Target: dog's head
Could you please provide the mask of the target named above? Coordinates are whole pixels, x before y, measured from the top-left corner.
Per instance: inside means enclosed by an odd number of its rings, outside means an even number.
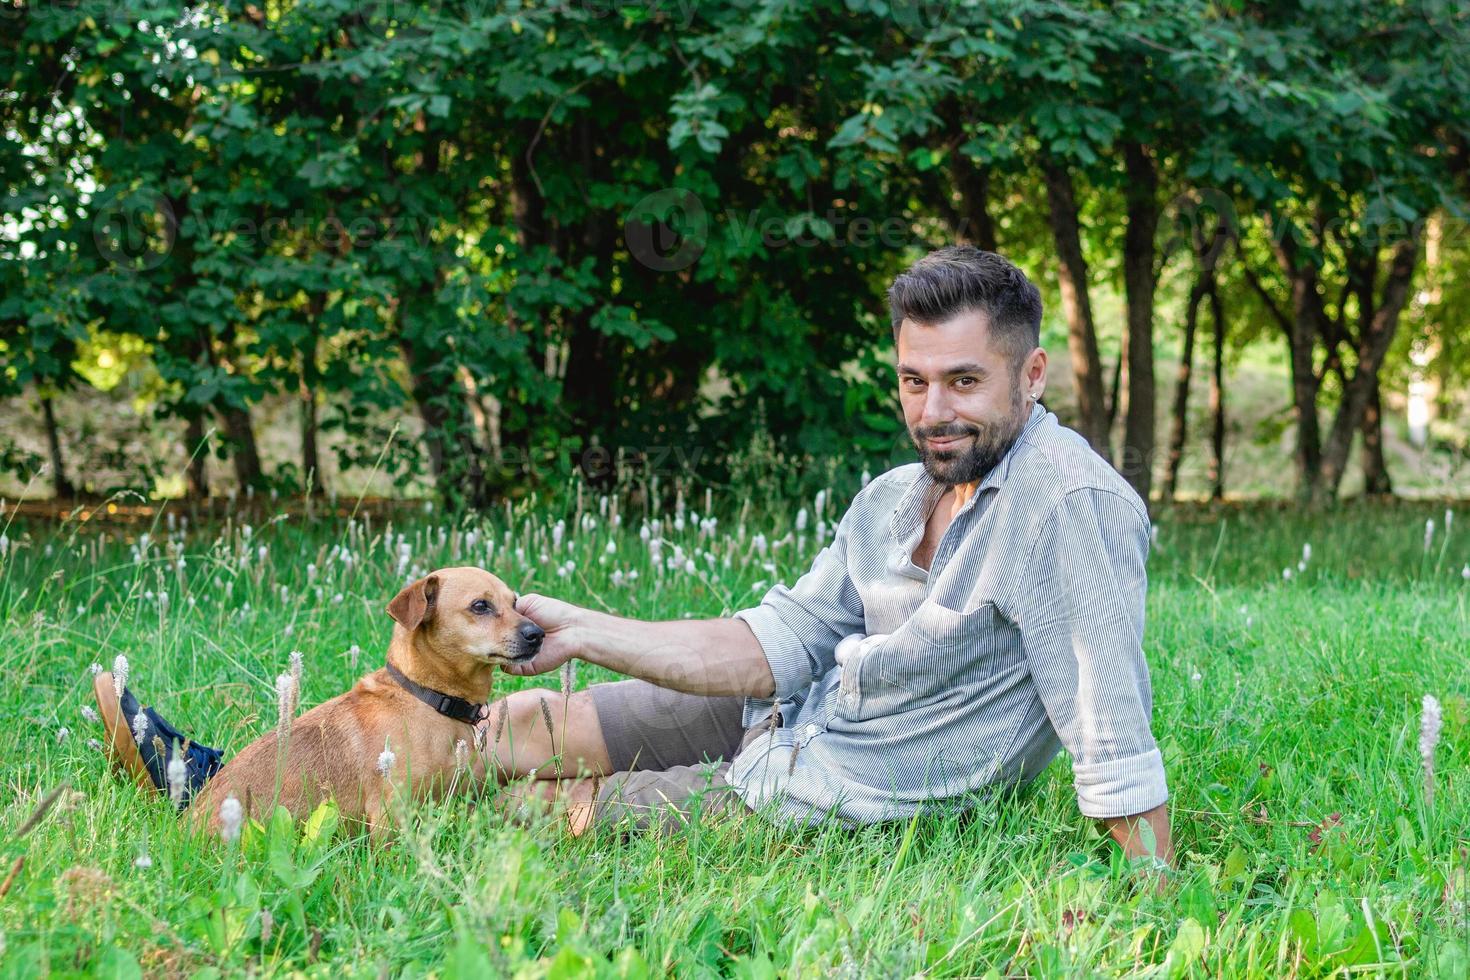
[[[441,568],[405,587],[388,605],[388,613],[403,629],[440,654],[494,664],[528,660],[537,654],[545,631],[515,610],[516,594],[499,578],[477,567]]]

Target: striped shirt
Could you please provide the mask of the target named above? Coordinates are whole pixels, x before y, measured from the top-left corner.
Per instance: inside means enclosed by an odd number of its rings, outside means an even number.
[[[1168,798],[1162,759],[1151,732],[1151,688],[1142,646],[1150,524],[1146,506],[1121,476],[1076,433],[1037,403],[1016,442],[978,486],[941,538],[927,573],[911,557],[944,490],[917,462],[885,472],[860,491],[809,571],[792,586],[777,585],[755,606],[733,614],[748,624],[766,654],[775,682],[775,699],[746,699],[743,723],[758,725],[780,701],[782,724],[733,758],[728,779],[746,804],[758,808],[772,802],[778,818],[797,821],[830,816],[850,825],[902,818],[924,809],[968,806],[991,786],[1030,782],[1064,746],[1071,755],[1080,812],[1094,818],[1129,816],[1150,810]],[[888,637],[862,646],[836,663],[838,641],[856,633]]]

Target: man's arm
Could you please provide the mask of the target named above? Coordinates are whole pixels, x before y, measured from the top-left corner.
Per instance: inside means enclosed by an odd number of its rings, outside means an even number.
[[[809,570],[790,588],[778,584],[769,590],[760,604],[735,613],[733,618],[652,622],[636,621],[586,610],[545,596],[525,595],[516,608],[548,632],[539,655],[527,664],[505,666],[508,672],[524,675],[545,673],[576,657],[667,688],[693,694],[788,698],[803,691],[835,664],[834,647],[843,636],[864,629],[863,605],[847,569],[848,516],[843,516],[830,545],[819,552]]]
[[[709,696],[744,695],[769,698],[774,689],[774,679],[763,649],[746,623],[735,619],[682,620],[650,622],[622,618],[586,609],[543,595],[525,594],[517,601],[516,610],[547,630],[540,652],[530,663],[506,665],[506,672],[525,675],[548,672],[575,657],[676,691]]]
[[[1011,604],[1039,696],[1062,743],[1072,756],[1078,804],[1083,814],[1102,821],[1129,857],[1150,855],[1169,862],[1173,855],[1166,809],[1167,787],[1161,757],[1151,731],[1151,688],[1142,649],[1148,531],[1135,509],[1118,494],[1085,488],[1070,493],[1042,523]]]

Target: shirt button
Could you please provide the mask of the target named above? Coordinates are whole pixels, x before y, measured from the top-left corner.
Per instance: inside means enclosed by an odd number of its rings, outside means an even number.
[[[812,738],[820,732],[820,728],[815,724],[813,723],[806,726],[805,732],[808,739]]]

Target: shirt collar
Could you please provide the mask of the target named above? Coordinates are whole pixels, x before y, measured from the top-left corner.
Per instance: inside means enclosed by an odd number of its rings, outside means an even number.
[[[946,489],[931,477],[921,465],[917,475],[895,508],[890,527],[893,538],[901,543],[922,528],[933,508]],[[1007,476],[1015,456],[1015,449],[1049,413],[1038,401],[1033,404],[1031,412],[1020,434],[1000,462],[989,471],[974,493],[957,514],[956,519],[975,506],[978,499],[989,489],[998,489]]]

